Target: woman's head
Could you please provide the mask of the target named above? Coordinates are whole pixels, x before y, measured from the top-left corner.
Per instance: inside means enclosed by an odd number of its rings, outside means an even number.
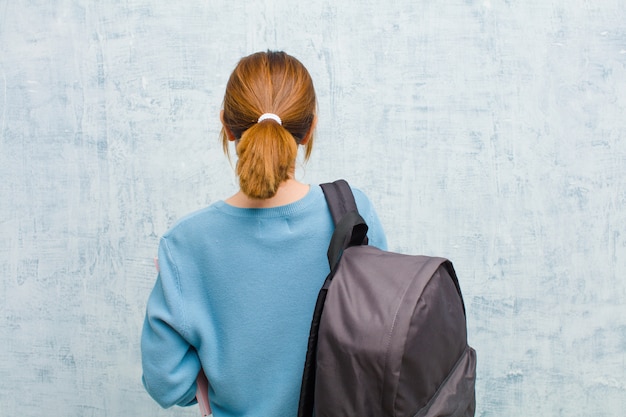
[[[268,52],[255,53],[240,60],[228,81],[224,99],[222,139],[224,150],[228,153],[228,140],[235,140],[238,158],[237,171],[242,191],[251,198],[264,199],[274,196],[280,184],[289,178],[293,174],[299,144],[306,145],[305,158],[309,158],[312,148],[312,129],[314,125],[316,109],[316,96],[311,78],[305,67],[295,58],[283,52]],[[280,122],[269,117],[259,122],[259,117],[267,113],[278,115]]]

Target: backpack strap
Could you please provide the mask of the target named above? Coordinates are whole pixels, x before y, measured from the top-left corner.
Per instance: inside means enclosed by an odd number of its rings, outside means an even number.
[[[356,203],[352,190],[347,181],[340,179],[330,183],[324,183],[320,185],[324,194],[335,225],[337,227],[344,216],[351,211],[358,213],[358,209]],[[368,242],[367,236],[365,236],[362,242],[354,243],[359,244],[366,245]]]
[[[365,221],[359,214],[351,188],[345,180],[338,180],[332,183],[321,184],[335,227],[328,250],[328,258],[331,271],[319,292],[314,311],[309,335],[297,416],[302,417],[313,417],[314,407],[318,332],[327,292],[337,264],[344,250],[350,246],[363,245],[367,244],[367,226]]]
[[[318,334],[321,317],[325,301],[327,295],[328,287],[325,282],[319,292],[315,306],[308,339],[306,357],[304,367],[298,407],[297,417],[312,417],[314,413],[315,383],[316,379],[317,355]],[[328,277],[325,281],[329,281]]]
[[[367,235],[368,227],[363,218],[355,211],[350,211],[344,215],[336,226],[334,231],[328,248],[327,255],[331,271],[335,269],[340,260],[344,250],[352,246],[367,245]],[[327,285],[331,284],[328,281]]]
[[[330,183],[320,184],[323,191],[335,225],[339,223],[344,214],[351,211],[358,211],[352,191],[348,183],[345,180],[341,179]]]

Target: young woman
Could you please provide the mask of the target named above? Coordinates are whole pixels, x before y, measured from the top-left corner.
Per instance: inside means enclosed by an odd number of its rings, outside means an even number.
[[[317,294],[329,270],[326,254],[334,226],[320,186],[300,183],[294,177],[298,147],[304,147],[306,159],[311,154],[316,117],[316,98],[311,78],[305,67],[295,58],[282,52],[260,52],[241,59],[228,81],[224,99],[222,142],[227,155],[230,142],[234,142],[238,159],[236,168],[241,190],[231,197],[184,217],[162,237],[158,251],[159,273],[148,303],[142,338],[143,383],[150,395],[163,407],[195,404],[196,375],[202,367],[208,377],[211,403],[215,417],[234,416],[282,417],[296,416],[310,324]],[[385,236],[373,207],[364,194],[354,189],[357,206],[368,224],[370,245],[386,248]]]

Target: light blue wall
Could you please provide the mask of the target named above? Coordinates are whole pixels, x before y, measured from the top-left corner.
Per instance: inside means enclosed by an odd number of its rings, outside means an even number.
[[[299,57],[312,72],[319,95],[320,120],[314,157],[298,176],[312,183],[344,177],[370,194],[386,227],[391,248],[405,252],[449,256],[455,263],[467,304],[470,342],[478,350],[477,416],[622,416],[626,407],[626,9],[623,0],[455,0],[446,2],[377,0],[300,2],[286,1],[26,1],[0,0],[0,416],[195,416],[198,409],[161,411],[141,388],[138,343],[145,302],[155,277],[153,262],[159,237],[177,217],[233,193],[237,184],[218,142],[218,115],[226,79],[239,57],[264,48],[283,49]]]

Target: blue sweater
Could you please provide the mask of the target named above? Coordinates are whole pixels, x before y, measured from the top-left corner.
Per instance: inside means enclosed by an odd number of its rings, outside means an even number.
[[[320,186],[311,186],[309,193],[301,200],[284,206],[262,209],[237,208],[220,201],[183,218],[162,237],[159,248],[159,274],[148,302],[141,342],[144,386],[152,397],[163,407],[195,404],[196,377],[202,365],[210,383],[209,393],[214,416],[280,417],[296,415],[310,324],[317,294],[329,270],[326,252],[334,227]],[[386,250],[386,238],[372,205],[363,193],[354,190],[357,207],[369,226],[369,244]]]

